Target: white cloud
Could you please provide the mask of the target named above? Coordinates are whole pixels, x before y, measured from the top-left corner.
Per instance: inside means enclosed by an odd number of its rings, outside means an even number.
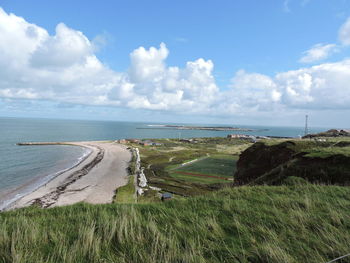
[[[349,17],[346,22],[342,25],[339,31],[339,36],[338,36],[340,43],[344,45],[345,46],[349,46],[350,44],[350,17]]]
[[[311,63],[319,61],[327,58],[332,54],[338,51],[338,48],[336,44],[317,44],[312,47],[312,48],[308,50],[303,53],[304,55],[299,61],[302,63]]]
[[[101,63],[93,53],[93,48],[90,41],[80,32],[69,28],[62,23],[57,26],[55,35],[50,36],[46,30],[36,25],[28,23],[24,19],[13,14],[7,14],[4,10],[0,8],[0,65],[1,69],[0,74],[0,93],[3,97],[36,99],[45,99],[88,104],[100,104],[101,100],[100,95],[110,90],[121,77],[121,74],[115,72],[109,69]]]
[[[125,72],[115,72],[102,63],[96,56],[94,44],[81,32],[74,30],[63,24],[59,24],[54,35],[50,35],[46,30],[36,25],[28,23],[24,19],[12,14],[8,14],[0,8],[0,97],[12,99],[41,99],[74,104],[116,106],[128,108],[158,110],[221,116],[238,115],[256,115],[262,112],[268,113],[287,112],[291,109],[336,109],[343,108],[350,109],[350,60],[331,63],[280,73],[272,77],[256,73],[249,73],[242,70],[236,73],[228,90],[219,90],[213,75],[214,64],[211,60],[199,59],[187,62],[183,67],[170,67],[165,63],[170,52],[163,42],[159,47],[140,47],[130,53],[130,68]],[[328,51],[324,51],[312,56],[320,58]]]
[[[35,50],[31,55],[29,63],[34,67],[49,68],[65,67],[69,67],[75,64],[79,64],[84,63],[87,57],[92,55],[93,48],[90,42],[81,32],[73,30],[68,27],[62,23],[59,23],[56,28],[56,34],[53,36],[46,36],[44,40],[42,40]]]
[[[165,44],[161,43],[159,48],[152,47],[148,49],[140,47],[130,54],[130,69],[126,72],[116,72],[101,63],[94,53],[95,49],[94,44],[80,32],[70,28],[62,23],[57,25],[55,34],[51,35],[44,29],[12,14],[8,14],[0,8],[0,64],[2,69],[0,73],[0,96],[5,98],[44,99],[73,103],[96,105],[107,105],[145,109],[198,112],[204,111],[211,107],[219,92],[212,74],[214,64],[209,60],[200,59],[187,62],[184,68],[174,67],[167,67],[166,62],[169,52]]]
[[[247,115],[262,114],[265,112],[276,113],[286,113],[297,110],[329,110],[350,109],[350,73],[350,59],[334,63],[322,64],[308,68],[279,73],[272,78],[265,75],[254,73],[248,73],[242,70],[238,71],[232,81],[232,86],[230,90],[226,92],[221,92],[221,100],[217,102],[218,108],[217,114],[222,114],[226,111],[227,114]]]
[[[282,95],[282,103],[288,107],[301,108],[326,109],[350,109],[350,87],[348,83],[350,83],[350,60],[345,60],[340,62],[323,64],[311,67],[277,74],[275,78],[275,81]]]
[[[255,107],[260,110],[270,109],[273,103],[279,101],[281,96],[273,79],[265,75],[260,74],[256,73],[247,73],[243,70],[239,70],[236,74],[232,81],[231,96],[237,103],[245,108],[248,107]]]
[[[214,65],[210,60],[199,59],[195,61],[187,63],[185,68],[173,67],[167,67],[165,61],[169,53],[169,51],[164,43],[161,43],[159,49],[152,47],[148,50],[141,46],[130,54],[131,64],[128,72],[125,76],[120,84],[116,86],[109,94],[110,99],[122,99],[123,96],[129,100],[124,103],[128,106],[134,108],[141,108],[163,110],[189,110],[192,112],[201,111],[204,107],[208,107],[216,97],[216,95],[219,91],[215,83],[212,73]],[[125,97],[124,89],[128,95]]]
[[[161,43],[159,50],[153,47],[152,47],[147,51],[143,46],[133,51],[130,56],[131,60],[131,67],[129,73],[131,81],[138,83],[146,83],[151,80],[156,82],[160,80],[165,70],[165,65],[164,60],[168,57],[169,52],[164,43]]]

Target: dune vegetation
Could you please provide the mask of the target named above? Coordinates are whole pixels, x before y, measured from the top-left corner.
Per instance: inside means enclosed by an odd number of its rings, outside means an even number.
[[[47,209],[41,209],[33,207],[9,212],[0,213],[0,262],[178,262],[324,262],[348,253],[350,249],[350,215],[348,210],[350,206],[350,189],[346,187],[305,184],[300,185],[297,180],[291,180],[291,184],[287,186],[245,186],[225,189],[205,195],[161,203],[145,204],[115,204],[98,205],[78,204],[71,206]]]

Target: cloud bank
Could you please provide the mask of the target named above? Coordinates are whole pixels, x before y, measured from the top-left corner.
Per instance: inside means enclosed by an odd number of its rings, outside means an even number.
[[[0,97],[10,99],[49,100],[74,104],[111,106],[138,109],[144,109],[193,114],[204,114],[216,116],[253,114],[264,112],[287,112],[292,109],[296,110],[311,109],[317,110],[328,109],[350,109],[350,60],[346,59],[335,63],[327,63],[281,73],[271,76],[239,70],[232,78],[230,88],[223,90],[218,87],[213,74],[214,62],[201,58],[194,61],[189,61],[182,67],[170,67],[165,63],[170,52],[164,42],[157,47],[140,47],[130,53],[130,66],[126,72],[117,72],[102,63],[96,56],[94,44],[81,32],[70,28],[62,23],[58,24],[54,35],[50,35],[45,29],[29,22],[13,14],[9,14],[0,8]],[[327,45],[317,45],[305,53],[304,63],[326,58],[335,47],[332,43]],[[339,38],[343,45],[350,45],[350,19],[340,29]]]

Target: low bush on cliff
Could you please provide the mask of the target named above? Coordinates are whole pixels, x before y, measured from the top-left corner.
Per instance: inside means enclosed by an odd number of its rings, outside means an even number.
[[[220,262],[325,262],[350,252],[350,187],[318,186],[310,184],[302,185],[293,183],[288,186],[268,186],[228,188],[208,195],[154,204],[119,204],[95,205],[79,204],[65,207],[46,209],[30,208],[9,212],[0,213],[0,262]]]

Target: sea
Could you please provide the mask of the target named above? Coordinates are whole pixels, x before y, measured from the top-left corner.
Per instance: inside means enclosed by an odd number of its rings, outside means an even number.
[[[36,189],[64,171],[74,166],[90,153],[87,149],[76,146],[17,146],[18,142],[56,142],[102,140],[114,140],[126,138],[144,139],[149,138],[181,138],[204,137],[225,137],[231,133],[237,133],[264,136],[298,137],[304,133],[304,127],[281,127],[234,125],[165,123],[144,123],[109,121],[67,120],[12,118],[0,118],[0,211],[6,208],[9,204]],[[204,126],[227,126],[253,129],[254,131],[243,131],[239,132],[225,131],[190,130],[178,130],[163,128],[156,125],[181,125]],[[326,128],[312,128],[310,132],[318,132],[326,130]]]

